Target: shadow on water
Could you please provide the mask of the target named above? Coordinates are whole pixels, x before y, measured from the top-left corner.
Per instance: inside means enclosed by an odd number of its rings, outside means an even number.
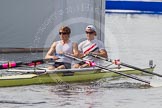
[[[50,91],[56,93],[58,95],[70,96],[71,95],[78,95],[80,93],[85,93],[96,92],[97,90],[98,88],[99,90],[99,86],[97,87],[96,85],[96,88],[92,82],[87,82],[89,83],[76,83],[70,84],[72,83],[68,83],[61,85],[59,85],[59,84],[52,87]]]
[[[137,83],[127,82],[123,82],[119,83],[110,83],[103,87],[106,88],[123,88],[136,89],[146,89],[150,88],[150,86],[146,84]]]
[[[151,86],[147,84],[142,83],[140,82],[125,78],[116,78],[114,79],[110,78],[107,78],[103,79],[86,83],[74,83],[76,84],[67,83],[62,85],[58,85],[60,84],[51,87],[50,91],[52,94],[52,92],[58,95],[66,96],[71,97],[72,95],[85,94],[89,94],[99,92],[102,88],[111,89],[117,89],[115,88],[120,89],[118,88],[122,89],[124,88],[125,89],[149,89]]]
[[[95,82],[97,86],[98,84],[100,87],[101,88],[106,88],[111,89],[114,88],[112,89],[118,88],[123,89],[121,88],[128,89],[147,89],[151,87],[150,85],[136,81],[131,79],[119,77],[114,77],[116,78],[110,78],[102,79],[98,81]]]
[[[27,105],[31,104],[29,105],[38,104],[42,104],[47,103],[42,101],[43,102],[23,102],[17,101],[5,100],[0,100],[0,104],[29,104]]]

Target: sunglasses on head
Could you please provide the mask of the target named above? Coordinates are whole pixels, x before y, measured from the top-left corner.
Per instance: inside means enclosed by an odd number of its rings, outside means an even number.
[[[59,35],[63,34],[64,35],[69,34],[66,32],[59,32]]]
[[[84,31],[87,33],[85,34],[93,34],[94,32],[93,31],[91,32]]]

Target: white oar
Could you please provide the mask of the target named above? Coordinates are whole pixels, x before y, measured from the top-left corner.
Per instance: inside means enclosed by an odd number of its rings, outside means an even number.
[[[157,85],[156,85],[152,82],[141,79],[135,76],[132,76],[121,72],[115,71],[112,70],[99,65],[94,65],[97,67],[101,69],[104,69],[115,73],[120,75],[125,76],[129,78],[131,78],[135,80],[137,80],[145,83],[148,84],[153,87],[157,87]],[[68,54],[64,54],[64,56],[65,56],[72,59],[82,62],[85,62],[86,63],[84,60],[74,57]]]
[[[162,77],[162,75],[157,73],[151,72],[148,71],[134,66],[124,63],[120,62],[118,63],[117,64],[117,65],[121,65],[127,67],[137,70],[141,71],[145,73],[147,73],[152,75],[156,75],[157,76]],[[113,63],[114,61],[114,60],[101,57],[102,56],[95,55],[91,53],[90,56],[92,56],[99,59]]]
[[[161,77],[162,77],[162,75],[158,74],[159,73],[150,72],[146,70],[133,66],[125,63],[119,62],[118,65],[120,65],[131,68],[137,70],[141,71],[145,73],[152,74],[150,75],[155,75]],[[160,82],[157,80],[153,80],[151,81],[150,81],[145,82],[151,85],[149,86],[156,87],[161,87],[162,86],[162,82]],[[95,55],[91,53],[90,56],[92,56],[99,59],[113,63],[114,61],[114,60],[101,57],[102,56]],[[144,82],[143,80],[142,82]]]
[[[46,69],[39,68],[41,69],[37,68],[39,69],[30,70],[26,70],[14,69],[10,69],[6,71],[8,72],[18,72],[26,74],[24,73],[28,74],[27,73],[39,74],[46,73],[50,74],[55,73],[59,73],[74,72],[85,72],[89,71],[100,70],[100,68],[94,67],[91,68],[87,68],[77,69],[78,68],[72,69],[67,69],[53,70],[49,70],[45,68]]]

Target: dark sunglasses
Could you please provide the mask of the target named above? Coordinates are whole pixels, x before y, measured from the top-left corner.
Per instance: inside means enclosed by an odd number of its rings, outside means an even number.
[[[88,34],[93,34],[95,32],[89,32],[85,31],[87,35]]]
[[[63,34],[64,35],[69,34],[66,32],[59,32],[59,35]]]

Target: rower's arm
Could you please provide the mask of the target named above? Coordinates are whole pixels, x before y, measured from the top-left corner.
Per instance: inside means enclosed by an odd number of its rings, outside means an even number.
[[[108,55],[106,50],[104,49],[102,49],[97,52],[92,52],[93,54],[106,58],[108,58]]]
[[[93,52],[93,54],[106,58],[108,58],[108,55],[106,49],[105,51],[105,47],[103,43],[104,42],[99,41],[99,46],[98,44],[99,50],[98,52]]]
[[[78,45],[77,43],[73,43],[73,54],[71,54],[75,57],[78,57],[79,56]]]
[[[54,42],[51,46],[45,57],[45,59],[51,59],[51,58],[55,60],[60,59],[58,57],[54,56],[54,52],[56,51],[56,42]]]

